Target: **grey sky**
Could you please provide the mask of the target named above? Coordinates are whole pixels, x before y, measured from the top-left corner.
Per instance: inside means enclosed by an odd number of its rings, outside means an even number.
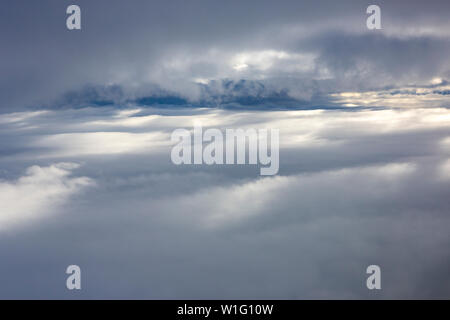
[[[67,91],[79,89],[87,85],[118,85],[126,88],[126,92],[132,96],[150,95],[162,88],[195,101],[198,97],[195,79],[264,79],[278,90],[286,89],[291,96],[310,99],[310,94],[301,91],[326,92],[344,90],[350,91],[408,84],[426,84],[433,77],[448,78],[450,72],[448,63],[449,43],[448,1],[378,1],[382,11],[382,30],[370,31],[365,27],[367,1],[188,1],[131,1],[77,1],[82,11],[82,31],[68,31],[65,26],[65,10],[71,1],[3,1],[0,16],[0,42],[2,46],[0,61],[0,86],[3,110],[16,110],[32,106],[49,105]],[[248,68],[236,71],[233,67],[243,55],[247,54]],[[287,58],[279,54],[290,54]]]

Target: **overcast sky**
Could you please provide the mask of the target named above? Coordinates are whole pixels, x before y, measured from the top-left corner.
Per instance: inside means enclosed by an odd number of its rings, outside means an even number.
[[[366,8],[373,1],[99,1],[7,1],[0,3],[0,298],[167,298],[202,299],[409,298],[450,298],[450,239],[450,111],[450,42],[449,1],[376,1],[381,8],[382,30],[368,30]],[[170,159],[172,130],[183,128],[191,130],[196,123],[206,128],[280,129],[280,168],[277,176],[261,177],[257,165],[175,166]],[[67,291],[65,269],[73,263],[82,269],[82,290]],[[74,2],[81,7],[82,30],[66,30],[66,7]],[[366,289],[366,267],[375,263],[382,269],[382,291]]]

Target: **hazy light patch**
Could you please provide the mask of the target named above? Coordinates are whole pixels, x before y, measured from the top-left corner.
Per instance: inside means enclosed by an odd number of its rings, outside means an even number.
[[[244,69],[248,68],[248,64],[244,63],[238,63],[233,65],[233,69],[237,70],[238,71],[244,70]]]
[[[328,139],[339,140],[348,136],[352,136],[356,133],[377,134],[389,133],[424,128],[432,128],[446,125],[446,123],[432,122],[427,122],[425,116],[430,109],[418,110],[400,110],[376,110],[352,112],[330,111],[315,113],[291,113],[287,114],[279,113],[274,113],[266,115],[265,126],[281,129],[280,134],[284,137],[291,137],[286,140],[293,142],[292,137],[296,139],[300,137],[302,141],[307,141],[314,137],[319,140]],[[450,114],[446,109],[432,109],[436,112],[436,116],[446,115]],[[330,131],[335,132],[334,136],[330,135]],[[281,143],[286,142],[282,138]]]
[[[447,118],[450,114],[449,110],[442,108],[437,108],[433,109],[398,109],[386,110],[364,111],[353,114],[348,117],[340,117],[335,121],[336,125],[338,124],[342,126],[343,130],[351,130],[346,128],[344,123],[352,124],[360,133],[367,132],[377,133],[379,134],[410,131],[424,129],[444,128],[448,126]]]
[[[334,94],[335,96],[337,95],[344,98],[357,98],[361,97],[361,93],[357,92],[342,92],[344,93]]]
[[[384,165],[347,168],[308,174],[262,178],[240,184],[236,184],[229,187],[216,187],[208,190],[208,192],[201,191],[192,195],[176,197],[168,201],[159,202],[157,206],[160,212],[173,214],[176,219],[181,219],[187,223],[196,225],[207,229],[224,228],[244,222],[262,215],[282,215],[283,203],[287,202],[298,207],[298,215],[301,216],[310,210],[309,206],[320,199],[320,194],[326,190],[346,190],[343,194],[350,193],[356,197],[360,196],[364,198],[368,196],[365,190],[371,190],[369,194],[376,198],[389,193],[403,183],[404,179],[415,173],[417,166],[413,163],[389,163]],[[341,191],[336,191],[334,195],[327,200],[331,202],[340,201]],[[184,208],[183,213],[188,215],[183,216],[174,208]],[[272,210],[277,207],[281,210]]]
[[[26,121],[39,116],[50,113],[50,111],[44,110],[40,111],[26,112],[20,112],[5,114],[0,115],[0,124],[15,123],[21,124],[23,125],[27,124]]]
[[[376,168],[375,170],[376,174],[383,174],[388,178],[395,178],[413,173],[416,169],[416,165],[413,163],[392,163]]]
[[[420,25],[416,23],[414,26],[401,26],[394,24],[390,25],[387,27],[383,28],[383,32],[388,36],[391,36],[405,39],[409,38],[422,37],[450,37],[450,25],[447,21],[444,23],[441,22],[436,25],[429,24],[427,25]]]
[[[437,123],[438,123],[442,126],[449,125],[450,127],[450,114],[447,109],[441,109],[440,111],[438,110],[432,110],[429,115],[425,115],[424,118],[424,122]]]
[[[112,132],[88,132],[86,133],[66,133],[46,136],[35,139],[34,145],[39,147],[48,148],[52,151],[42,153],[42,157],[63,157],[89,155],[103,155],[129,153],[149,153],[154,152],[157,148],[167,145],[169,141],[168,135],[160,132],[144,133]]]
[[[256,67],[257,69],[264,70],[270,68],[276,59],[284,59],[288,57],[288,54],[282,51],[269,50],[265,51],[253,52],[248,52],[240,53],[234,56],[231,61],[231,64],[235,70],[241,70],[246,68],[250,65]]]
[[[242,52],[235,55],[231,58],[230,64],[235,71],[242,71],[248,68],[255,69],[261,71],[265,71],[275,66],[280,70],[288,71],[288,67],[291,71],[303,71],[312,70],[314,67],[314,60],[315,56],[310,54],[290,53],[284,51],[270,50],[265,50],[261,51],[256,51]],[[283,62],[288,62],[289,66],[283,66]]]
[[[342,140],[332,140],[318,137],[311,134],[305,134],[303,135],[284,135],[282,141],[281,146],[291,148],[295,147],[320,148],[333,145],[336,146],[345,142]]]
[[[437,169],[437,174],[439,179],[445,180],[449,180],[450,178],[450,159],[446,159],[448,160],[444,160]]]
[[[171,201],[160,201],[158,207],[160,212],[165,212],[174,214],[177,219],[187,219],[187,223],[197,223],[202,229],[219,228],[238,223],[253,216],[258,215],[273,198],[276,197],[275,193],[280,186],[287,184],[290,178],[282,177],[271,177],[258,179],[239,185],[237,184],[230,187],[216,187],[211,189],[206,192],[199,192],[192,195],[173,198]],[[188,212],[188,216],[179,216],[179,212],[174,209],[181,207],[185,208],[184,212]],[[264,197],[259,196],[264,193]]]
[[[450,90],[450,86],[446,85],[439,86],[444,83],[442,79],[437,78],[432,80],[434,87],[430,88],[422,87],[409,87],[378,91],[350,92],[335,93],[330,95],[337,103],[347,106],[349,105],[356,106],[365,106],[369,107],[374,106],[378,106],[396,108],[433,108],[446,107],[450,102],[450,95],[444,93]]]
[[[109,127],[113,126],[134,127],[140,127],[151,124],[153,122],[161,118],[159,115],[152,115],[135,117],[131,117],[127,115],[122,115],[119,117],[113,117],[112,119],[100,120],[96,120],[84,123],[86,127],[93,127],[98,128],[98,126]]]
[[[353,112],[331,111],[319,110],[276,112],[238,113],[232,116],[225,112],[212,118],[218,120],[218,125],[235,125],[239,123],[242,128],[253,127],[257,122],[259,127],[280,129],[280,145],[291,146],[297,145],[302,146],[314,146],[315,142],[319,146],[338,144],[356,135],[367,134],[374,134],[378,135],[390,133],[428,129],[447,128],[450,124],[450,110],[443,108],[435,108],[433,109],[408,109],[368,110]]]
[[[133,109],[121,110],[117,111],[115,116],[113,117],[120,118],[126,118],[133,115],[137,114],[143,110],[140,108],[136,108],[138,109]]]
[[[234,186],[230,188],[217,188],[207,195],[207,199],[201,199],[205,196],[201,194],[196,195],[193,199],[200,198],[198,203],[204,203],[203,200],[212,205],[208,211],[202,211],[209,213],[204,222],[203,226],[207,228],[213,228],[222,227],[231,223],[237,223],[260,213],[264,207],[276,197],[275,192],[290,180],[284,177],[273,177],[271,178],[264,178],[241,185]],[[262,193],[265,197],[261,197]]]
[[[122,127],[126,130],[135,128],[139,128],[148,131],[153,131],[179,127],[192,127],[197,124],[204,126],[218,126],[231,121],[233,114],[222,111],[220,110],[210,109],[197,116],[187,115],[179,115],[167,116],[156,114],[136,116],[130,115],[124,115],[120,117],[105,117],[99,120],[88,121],[80,123],[81,128],[95,128],[96,130],[103,129],[108,130],[112,127]]]
[[[435,85],[439,85],[443,83],[443,79],[441,78],[434,78],[431,80],[431,84]]]
[[[440,141],[440,145],[446,150],[450,151],[450,137],[447,137],[445,138]]]
[[[208,84],[210,80],[205,78],[194,78],[193,80],[195,83],[207,85]]]

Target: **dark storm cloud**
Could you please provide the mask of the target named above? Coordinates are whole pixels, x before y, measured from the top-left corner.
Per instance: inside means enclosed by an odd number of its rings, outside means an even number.
[[[263,71],[249,67],[245,73],[233,71],[227,63],[235,55],[244,52],[269,50],[318,54],[316,70],[326,66],[333,81],[349,87],[360,81],[362,88],[377,85],[378,70],[386,71],[392,86],[407,75],[414,75],[414,81],[427,82],[429,77],[449,73],[448,64],[443,60],[448,51],[448,15],[449,5],[447,1],[381,1],[384,31],[369,33],[365,26],[367,3],[359,1],[244,1],[131,1],[76,1],[82,9],[82,31],[68,31],[65,26],[67,1],[3,1],[0,16],[0,39],[2,47],[0,59],[0,78],[1,110],[9,110],[36,105],[47,104],[70,90],[78,90],[86,85],[122,85],[136,95],[150,95],[155,87],[169,90],[189,99],[198,98],[197,87],[192,85],[193,78],[232,79],[261,77],[272,78],[273,86],[282,87],[287,79],[296,79],[288,87],[309,87],[308,81],[320,77],[315,71],[288,70],[293,60],[285,67],[273,61],[270,69]],[[319,91],[329,91],[326,83],[319,83]],[[369,62],[372,68],[360,70],[364,62]],[[357,80],[348,78],[348,74],[357,74]],[[379,83],[389,79],[384,72]],[[313,42],[306,39],[317,36]]]

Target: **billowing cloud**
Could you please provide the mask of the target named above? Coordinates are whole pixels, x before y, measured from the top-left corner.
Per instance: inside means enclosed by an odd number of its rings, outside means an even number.
[[[64,204],[66,200],[84,188],[93,184],[92,180],[86,177],[71,177],[71,172],[80,165],[73,163],[58,163],[46,167],[36,166],[32,166],[27,169],[25,175],[11,181],[0,180],[0,201],[2,208],[0,215],[0,231],[8,231],[11,227],[21,223],[29,224],[44,216],[48,216],[59,207]]]

